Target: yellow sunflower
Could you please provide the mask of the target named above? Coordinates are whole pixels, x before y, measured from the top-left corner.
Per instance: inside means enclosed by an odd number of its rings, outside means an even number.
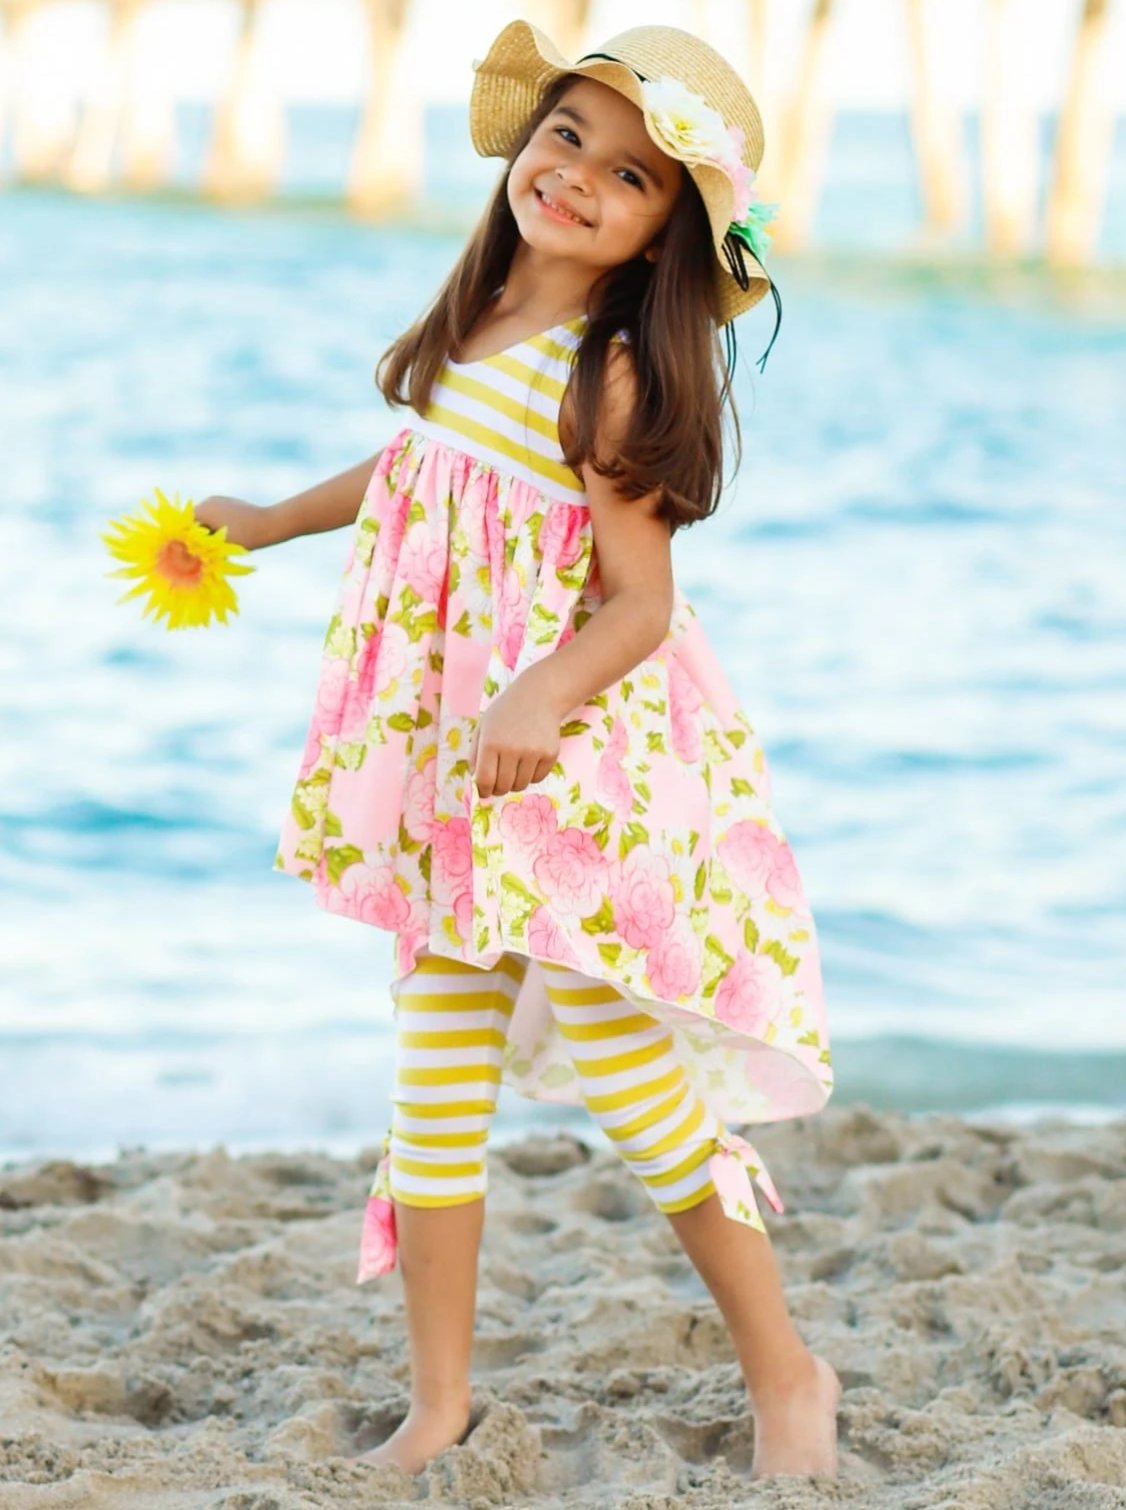
[[[246,547],[228,542],[225,526],[214,532],[196,520],[191,499],[180,505],[178,492],[173,503],[157,488],[155,506],[145,498],[141,503],[151,517],[131,516],[111,521],[110,530],[100,536],[114,557],[128,564],[105,575],[141,578],[118,602],[123,602],[139,594],[149,594],[143,608],[144,614],[167,615],[169,629],[207,625],[214,614],[225,624],[228,611],[237,612],[237,600],[227,576],[252,572],[255,567],[230,560],[235,553],[246,553]]]

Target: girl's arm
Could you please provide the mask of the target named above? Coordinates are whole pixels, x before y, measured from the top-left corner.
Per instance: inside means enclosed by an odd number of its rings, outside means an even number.
[[[583,471],[604,601],[572,639],[522,672],[482,715],[472,736],[470,762],[474,781],[482,798],[519,790],[545,778],[557,758],[565,715],[620,679],[657,649],[669,631],[674,593],[670,526],[656,514],[657,493],[630,500],[620,497],[612,481],[586,466]],[[600,454],[610,451],[635,402],[636,386],[631,359],[619,347],[610,355],[600,430]]]
[[[371,477],[382,450],[352,467],[282,501],[266,508],[266,531],[269,537],[267,544],[276,544],[299,536],[336,529],[354,523]]]
[[[253,550],[280,543],[299,536],[333,529],[355,523],[367,486],[382,451],[356,465],[277,504],[262,506],[224,495],[212,495],[202,500],[194,509],[195,520],[214,532],[226,526],[228,541]]]

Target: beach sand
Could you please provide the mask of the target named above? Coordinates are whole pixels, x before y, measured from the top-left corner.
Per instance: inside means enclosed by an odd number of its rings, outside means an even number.
[[[748,1480],[754,1437],[742,1380],[722,1321],[667,1224],[595,1128],[492,1146],[474,1364],[476,1430],[417,1477],[347,1462],[388,1435],[405,1410],[408,1376],[399,1270],[359,1288],[354,1284],[360,1221],[377,1145],[349,1160],[318,1153],[241,1155],[128,1151],[106,1164],[54,1161],[0,1169],[0,1507],[4,1510],[274,1510],[381,1505],[570,1507],[861,1507],[865,1510],[1094,1510],[1126,1504],[1126,1120],[1095,1128],[1045,1120],[1032,1129],[830,1106],[821,1116],[749,1130],[776,1178],[788,1211],[767,1217],[801,1334],[842,1376],[840,1477]]]

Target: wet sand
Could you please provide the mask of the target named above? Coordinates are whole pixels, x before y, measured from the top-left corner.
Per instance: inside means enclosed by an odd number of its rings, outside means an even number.
[[[754,1432],[735,1356],[714,1306],[669,1228],[596,1130],[492,1146],[474,1367],[476,1429],[417,1478],[347,1462],[387,1436],[405,1411],[408,1376],[399,1270],[358,1288],[354,1282],[361,1213],[378,1150],[374,1143],[353,1161],[321,1154],[125,1153],[105,1164],[58,1161],[0,1168],[0,1510],[287,1510],[378,1505],[588,1507],[640,1510],[850,1506],[876,1510],[1097,1510],[1126,1504],[1126,1120],[1095,1128],[1048,1120],[1028,1130],[938,1115],[914,1118],[832,1105],[818,1117],[748,1130],[776,1177],[787,1211],[766,1214],[801,1333],[841,1374],[841,1472],[836,1480],[788,1477],[749,1481]]]

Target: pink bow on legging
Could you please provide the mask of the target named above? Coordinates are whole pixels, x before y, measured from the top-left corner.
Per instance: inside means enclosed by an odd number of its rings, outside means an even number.
[[[709,1158],[709,1171],[726,1216],[765,1233],[766,1229],[758,1210],[751,1181],[759,1185],[772,1208],[780,1214],[785,1208],[761,1157],[752,1145],[737,1134],[725,1131],[716,1138],[717,1149]]]
[[[759,1185],[772,1208],[781,1214],[784,1207],[763,1160],[751,1144],[737,1134],[725,1132],[716,1137],[716,1151],[708,1157],[709,1173],[726,1216],[762,1232],[766,1230],[757,1206],[751,1180]],[[361,1236],[357,1285],[395,1268],[397,1252],[396,1216],[390,1190],[390,1136],[389,1132],[384,1135],[382,1150],[366,1205]]]
[[[366,1205],[361,1236],[359,1264],[356,1283],[361,1285],[368,1279],[387,1272],[395,1267],[397,1248],[396,1216],[390,1190],[390,1150],[391,1136],[389,1131],[383,1136],[382,1151]]]

